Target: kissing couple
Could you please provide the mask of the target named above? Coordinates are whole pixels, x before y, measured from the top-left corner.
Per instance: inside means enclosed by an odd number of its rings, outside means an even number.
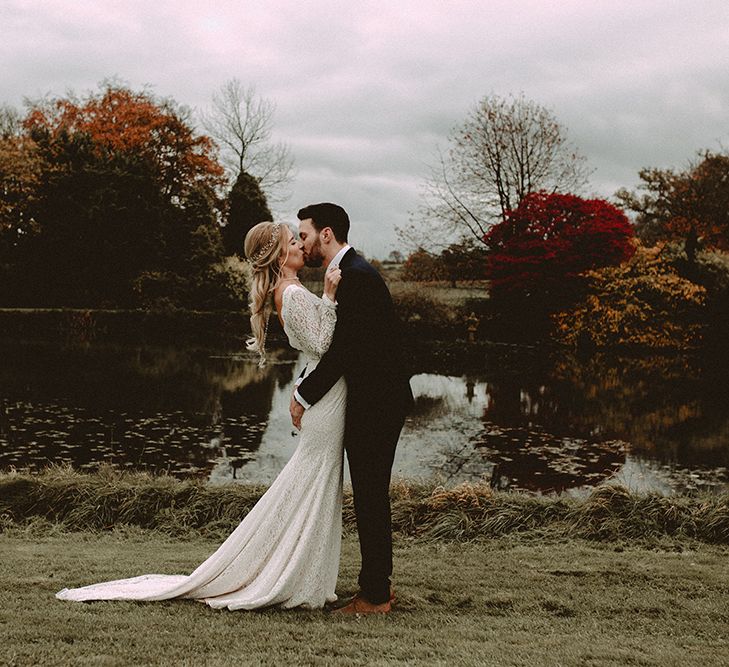
[[[253,609],[272,606],[316,609],[335,602],[342,532],[343,451],[347,451],[361,555],[358,594],[335,613],[362,614],[390,612],[394,596],[390,579],[392,572],[392,543],[389,486],[396,445],[413,398],[403,361],[403,347],[390,294],[380,274],[348,245],[349,218],[342,206],[322,202],[299,210],[299,238],[282,222],[262,222],[253,227],[245,237],[245,253],[252,267],[250,302],[252,335],[247,344],[264,365],[267,328],[274,306],[290,344],[301,352],[307,364],[296,384],[290,407],[293,425],[300,430],[300,441],[293,455],[274,482],[222,545],[189,575],[150,574],[59,591],[55,596],[62,600],[163,600],[182,598],[199,600],[214,608]],[[320,298],[302,286],[297,274],[305,265],[326,268],[324,294]]]

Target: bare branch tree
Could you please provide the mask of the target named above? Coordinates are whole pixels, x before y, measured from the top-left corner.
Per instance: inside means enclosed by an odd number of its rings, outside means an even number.
[[[0,138],[7,138],[18,134],[21,126],[21,120],[20,113],[13,107],[3,103],[0,107]]]
[[[453,130],[448,138],[449,148],[445,155],[440,151],[423,186],[423,203],[407,228],[398,230],[402,242],[433,249],[466,238],[474,238],[480,241],[491,226],[507,217],[508,211],[516,207],[528,193],[539,190],[579,193],[586,184],[589,173],[585,160],[568,143],[565,130],[549,110],[521,96],[504,98],[493,96],[483,98],[469,113],[464,123]]]
[[[231,79],[213,94],[211,110],[200,115],[203,127],[221,148],[221,161],[233,182],[241,171],[245,171],[257,179],[269,202],[282,203],[288,199],[287,187],[294,176],[294,162],[288,146],[284,143],[276,143],[271,140],[275,104],[269,100],[258,97],[254,86],[244,87],[238,79]]]

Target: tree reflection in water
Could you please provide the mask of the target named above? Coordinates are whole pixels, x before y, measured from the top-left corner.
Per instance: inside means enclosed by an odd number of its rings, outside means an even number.
[[[610,357],[606,355],[596,355],[586,360],[578,360],[573,356],[561,355],[556,357],[546,382],[538,391],[528,392],[527,400],[534,403],[532,410],[523,410],[524,417],[539,413],[539,423],[553,433],[569,432],[574,435],[630,441],[632,452],[667,462],[687,463],[717,466],[729,464],[729,444],[726,439],[729,414],[729,379],[716,360],[677,355],[642,357]],[[494,401],[490,417],[495,415],[496,405]]]
[[[0,376],[0,469],[17,468],[38,469],[50,463],[68,463],[80,469],[93,468],[103,461],[127,468],[169,472],[180,476],[208,474],[221,456],[233,463],[250,459],[258,449],[270,415],[274,388],[291,381],[295,356],[281,352],[267,369],[259,369],[248,355],[212,355],[210,350],[191,348],[138,348],[126,346],[97,346],[59,349],[56,345],[38,344],[17,346],[2,350],[4,361]]]
[[[499,463],[497,482],[528,488],[561,490],[582,484],[592,485],[601,476],[611,475],[625,459],[626,447],[635,459],[648,459],[674,467],[725,471],[729,463],[729,410],[727,373],[718,372],[715,363],[709,369],[701,358],[684,356],[612,357],[600,354],[581,360],[572,355],[561,353],[554,355],[544,371],[533,376],[508,376],[488,385],[489,402],[484,414],[484,430],[478,444],[491,452],[490,459]]]
[[[591,486],[612,476],[636,489],[657,491],[726,488],[729,457],[729,376],[718,362],[695,356],[611,357],[599,353],[584,360],[560,350],[549,353],[525,350],[523,357],[515,362],[512,349],[506,362],[495,353],[483,361],[483,371],[460,379],[460,403],[455,399],[456,391],[443,388],[443,375],[415,375],[416,406],[403,436],[403,443],[425,460],[433,473],[448,484],[481,478],[498,487],[557,492]],[[479,426],[475,432],[459,405],[477,410]],[[439,450],[428,457],[432,440],[439,440]],[[442,428],[445,416],[450,415],[451,433]],[[402,462],[403,473],[412,472],[412,467]],[[419,443],[410,442],[417,432]]]
[[[506,354],[489,351],[458,368],[469,374],[419,373],[411,379],[417,403],[406,423],[396,455],[394,472],[397,477],[437,479],[449,484],[479,480],[493,481],[494,486],[542,491],[563,491],[593,485],[615,474],[637,488],[663,490],[726,486],[729,461],[729,372],[717,360],[676,356],[612,358],[597,354],[583,360],[561,351],[511,350]],[[86,470],[106,461],[127,468],[169,472],[176,475],[267,483],[275,477],[296,446],[288,414],[288,402],[299,361],[294,351],[276,350],[268,367],[259,370],[252,356],[238,351],[186,348],[95,345],[74,347],[0,342],[0,469],[35,469],[61,461]],[[421,367],[438,362],[432,355],[420,360]]]
[[[396,459],[402,465],[401,473],[413,472],[401,456],[409,447],[422,458],[430,452],[429,464],[434,475],[449,484],[478,479],[490,482],[495,488],[547,492],[561,492],[569,489],[595,485],[618,470],[625,459],[625,445],[619,441],[605,442],[552,434],[541,428],[526,415],[531,411],[529,401],[524,402],[524,392],[519,391],[512,396],[501,384],[465,379],[451,378],[446,388],[443,376],[419,375],[412,382],[416,398],[415,408],[408,421]],[[487,418],[496,401],[501,411],[511,413],[512,421],[525,423],[512,426],[498,424]],[[418,433],[417,443],[411,443],[412,436]]]

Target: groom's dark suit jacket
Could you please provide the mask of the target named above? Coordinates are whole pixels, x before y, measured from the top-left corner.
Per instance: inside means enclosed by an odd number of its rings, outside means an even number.
[[[316,403],[343,375],[347,383],[347,432],[351,435],[355,432],[376,433],[379,425],[403,419],[414,401],[404,365],[401,328],[393,307],[391,296],[380,274],[351,248],[340,261],[342,276],[337,292],[337,321],[331,345],[314,370],[298,387],[299,394],[311,404]],[[352,442],[345,432],[345,447]]]

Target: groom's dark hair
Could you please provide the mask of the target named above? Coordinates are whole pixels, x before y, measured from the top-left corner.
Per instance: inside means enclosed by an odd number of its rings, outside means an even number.
[[[331,203],[320,203],[306,206],[298,211],[297,216],[299,220],[311,219],[314,227],[319,232],[327,227],[331,228],[335,238],[340,243],[346,243],[348,238],[348,233],[350,225],[350,221],[347,213],[341,206]]]

